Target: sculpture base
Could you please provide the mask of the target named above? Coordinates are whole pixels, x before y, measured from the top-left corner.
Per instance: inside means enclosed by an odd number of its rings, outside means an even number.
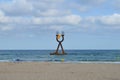
[[[66,55],[68,53],[61,54],[63,53],[50,53],[50,55]]]

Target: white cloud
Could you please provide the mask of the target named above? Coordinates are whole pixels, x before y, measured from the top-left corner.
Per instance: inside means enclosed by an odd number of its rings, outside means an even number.
[[[56,25],[54,24],[63,25],[76,25],[80,24],[81,19],[82,20],[80,16],[76,15],[67,15],[69,16],[55,17],[50,17],[38,18],[34,17],[36,18],[33,18],[33,22],[34,24],[45,25]]]
[[[5,12],[6,12],[7,15],[17,16],[20,15],[27,15],[32,12],[33,8],[31,4],[25,0],[13,0],[12,2],[1,4],[0,8]]]
[[[102,31],[104,32],[105,30],[109,31],[110,29],[111,31],[114,30],[112,31],[119,30],[120,28],[120,14],[115,13],[111,15],[101,16],[88,16],[84,18],[83,17],[79,28],[78,29],[82,29],[88,31],[88,32],[91,31],[96,31],[101,32],[99,31],[103,32]],[[77,28],[75,29],[77,30]]]
[[[104,16],[101,17],[97,20],[100,20],[101,23],[106,25],[113,26],[120,25],[120,14],[112,14],[114,15]]]
[[[4,16],[4,12],[0,10],[0,17],[3,17]]]
[[[36,14],[36,15],[43,16],[61,16],[70,14],[70,11],[69,10],[65,10],[64,12],[64,10],[52,9],[48,9],[44,11],[42,11],[38,10]]]
[[[64,1],[65,0],[12,0],[11,2],[7,3],[0,3],[0,9],[1,9],[7,14],[5,15],[14,16],[40,16],[38,17],[43,16],[58,16],[70,14],[70,11],[66,9],[64,11],[64,7],[61,6]]]
[[[18,24],[23,25],[32,23],[30,22],[32,21],[28,18],[20,17],[13,17],[5,16],[1,16],[0,19],[0,23],[7,24],[13,24],[17,25]]]
[[[68,24],[75,25],[79,25],[82,19],[80,16],[76,15],[68,15],[70,16],[63,17],[63,20],[61,19],[62,22],[67,22]]]
[[[12,27],[16,28],[17,29],[21,29],[19,28],[23,29],[21,28],[28,29],[32,28],[30,27],[35,28],[37,27],[33,27],[32,26],[37,26],[35,25],[40,26],[39,28],[41,28],[42,25],[43,27],[47,26],[48,29],[52,29],[55,30],[60,29],[58,30],[63,29],[63,27],[59,27],[59,26],[66,26],[64,25],[69,26],[77,26],[81,23],[82,19],[79,15],[65,15],[67,16],[63,16],[59,17],[60,16],[56,17],[58,16],[54,17],[46,17],[48,16],[44,17],[29,17],[28,19],[28,17],[10,16],[12,17],[8,16],[4,16],[0,17],[0,23],[5,25],[2,27],[1,26],[1,30],[7,30],[5,31],[14,29]],[[10,28],[9,26],[5,27],[3,27],[7,25],[10,25]],[[57,28],[57,26],[56,27],[55,29],[55,25],[56,25],[58,25],[59,25]]]
[[[41,26],[46,27],[46,29],[47,31],[47,28],[53,30],[64,30],[66,27],[67,25],[67,29],[69,25],[69,29],[71,27],[79,26],[75,28],[77,29],[85,27],[83,28],[85,29],[86,27],[86,29],[90,28],[94,28],[97,27],[95,28],[102,27],[100,28],[107,26],[107,27],[110,26],[116,27],[120,26],[120,14],[116,14],[116,13],[112,15],[102,16],[90,16],[83,18],[81,16],[77,15],[70,15],[58,17],[33,17],[29,18],[19,17],[15,17],[11,16],[13,17],[4,16],[0,17],[0,23],[2,23],[7,25],[11,24],[9,25],[12,25],[12,27],[10,26],[11,27],[7,26],[7,27],[5,26],[4,28],[4,26],[0,28],[0,30],[5,31],[9,30],[13,30],[16,26],[17,29],[18,27],[22,29],[22,28],[26,27],[26,29],[30,29],[32,25],[33,26],[37,26],[35,25],[40,26],[36,28],[41,28]],[[31,28],[35,28],[37,27],[33,27]],[[62,26],[64,27],[61,27]]]

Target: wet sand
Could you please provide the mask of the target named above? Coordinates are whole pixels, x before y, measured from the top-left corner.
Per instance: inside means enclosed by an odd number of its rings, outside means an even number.
[[[120,64],[106,63],[60,63],[44,62],[15,62],[17,63],[11,62],[0,62],[0,80],[120,80]]]

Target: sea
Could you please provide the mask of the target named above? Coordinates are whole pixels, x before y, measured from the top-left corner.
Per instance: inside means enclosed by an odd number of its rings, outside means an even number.
[[[51,55],[49,54],[55,51],[53,50],[0,50],[0,62],[59,62],[74,63],[87,63],[91,62],[96,63],[120,63],[120,50],[66,50],[64,51],[68,54],[66,55]]]

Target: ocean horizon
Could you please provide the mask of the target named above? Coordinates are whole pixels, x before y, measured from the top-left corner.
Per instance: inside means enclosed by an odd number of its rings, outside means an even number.
[[[0,50],[0,62],[63,62],[78,63],[88,63],[90,62],[95,63],[93,62],[97,63],[95,62],[100,63],[120,63],[120,50],[101,50],[93,49],[91,50],[66,50],[64,51],[68,54],[66,55],[51,55],[49,54],[56,51],[54,50]]]

